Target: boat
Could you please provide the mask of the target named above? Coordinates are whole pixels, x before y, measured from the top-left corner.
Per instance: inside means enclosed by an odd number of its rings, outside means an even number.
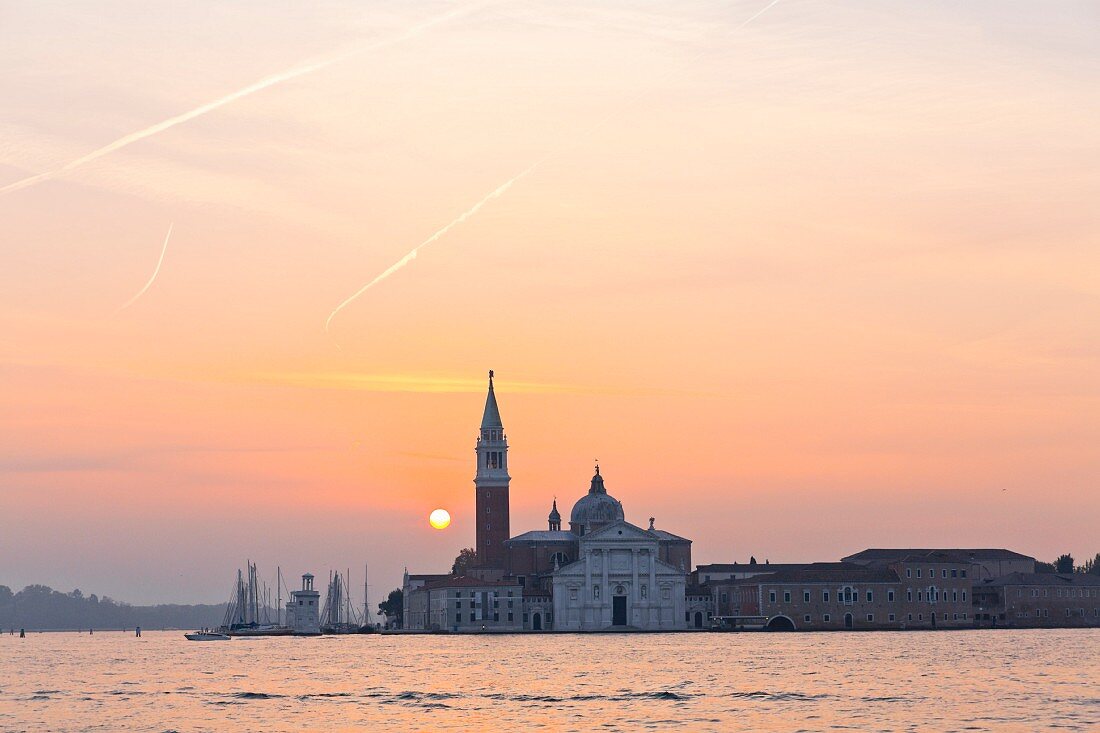
[[[347,581],[347,576],[337,572],[331,574],[324,605],[320,617],[321,633],[328,635],[358,634],[363,623],[357,610],[353,607]]]
[[[247,575],[238,570],[237,580],[227,608],[223,624],[217,632],[233,637],[286,636],[294,634],[292,628],[271,620],[269,590],[265,585],[261,588],[255,564],[249,561]]]
[[[204,641],[227,640],[232,639],[229,635],[219,632],[206,629],[189,633],[184,635],[187,640],[194,641]]]

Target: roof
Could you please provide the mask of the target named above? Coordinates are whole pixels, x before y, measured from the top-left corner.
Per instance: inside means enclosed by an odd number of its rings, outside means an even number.
[[[408,580],[420,580],[430,582],[453,577],[447,573],[441,574],[408,574]]]
[[[952,548],[870,548],[841,559],[845,561],[886,561],[897,560],[914,555],[927,555],[931,553],[942,553],[959,556],[971,562],[983,560],[1028,560],[1035,561],[1033,557],[1001,548],[962,549]]]
[[[728,573],[751,572],[759,573],[768,572],[774,572],[780,569],[797,568],[804,567],[808,563],[778,564],[755,563],[757,564],[743,563],[722,564],[718,564],[698,565],[696,571],[698,574],[730,572]]]
[[[506,540],[506,543],[533,542],[575,542],[579,540],[579,536],[570,531],[560,530],[532,530]]]
[[[661,541],[682,542],[691,543],[691,540],[660,529],[650,529],[649,532],[657,536]]]
[[[476,587],[480,588],[489,587],[497,587],[514,588],[519,587],[518,582],[491,581],[474,578],[467,576],[447,576],[443,579],[428,583],[425,588],[431,590],[446,588],[459,588]]]
[[[770,583],[812,583],[816,582],[875,583],[893,583],[900,582],[900,578],[895,571],[889,568],[876,566],[867,566],[849,563],[813,563],[799,566],[791,566],[769,573],[731,582],[739,584]]]
[[[1017,572],[1001,577],[983,581],[980,585],[974,588],[994,586],[1026,585],[1064,587],[1100,587],[1100,575],[1085,573],[1059,574],[1051,573],[1021,573]]]
[[[485,405],[481,427],[482,429],[489,428],[503,428],[493,386],[493,373],[490,371],[488,392]]]

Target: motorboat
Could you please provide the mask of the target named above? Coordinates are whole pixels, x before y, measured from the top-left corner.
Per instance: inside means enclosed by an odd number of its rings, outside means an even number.
[[[203,641],[226,640],[230,640],[230,636],[226,634],[215,631],[207,630],[202,630],[184,634],[186,639],[192,641]]]

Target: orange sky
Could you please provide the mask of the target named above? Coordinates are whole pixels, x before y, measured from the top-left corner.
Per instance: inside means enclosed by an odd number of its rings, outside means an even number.
[[[375,596],[399,584],[401,569],[445,571],[458,548],[471,544],[473,451],[488,368],[496,369],[502,414],[512,443],[512,531],[540,528],[555,494],[566,509],[586,490],[595,457],[630,519],[692,537],[696,561],[832,559],[871,545],[1005,546],[1042,557],[1095,554],[1100,502],[1100,236],[1100,61],[1095,42],[1100,13],[1094,3],[896,3],[783,0],[741,29],[768,2],[392,2],[293,7],[202,1],[65,7],[31,2],[0,6],[0,188],[45,172],[58,174],[0,195],[0,584],[43,583],[137,601],[221,600],[246,557],[291,574],[370,564]],[[323,325],[336,306],[510,178],[545,157],[537,168],[337,314],[327,335]],[[290,69],[291,77],[66,170],[88,153]],[[426,514],[441,505],[454,515],[449,531],[430,531]],[[174,226],[158,276],[132,306],[118,310],[150,280],[170,224]]]

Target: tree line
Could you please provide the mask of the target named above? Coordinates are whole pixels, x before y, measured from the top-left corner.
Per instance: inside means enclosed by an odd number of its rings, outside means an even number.
[[[1092,558],[1088,559],[1081,565],[1077,565],[1072,555],[1065,553],[1052,562],[1036,561],[1036,572],[1045,573],[1069,574],[1076,573],[1100,575],[1100,552]]]
[[[14,594],[8,586],[0,585],[0,629],[54,630],[129,629],[139,626],[147,629],[212,627],[222,624],[227,604],[165,604],[149,606],[135,606],[92,594],[86,596],[78,589],[65,593],[43,585],[31,585]]]

